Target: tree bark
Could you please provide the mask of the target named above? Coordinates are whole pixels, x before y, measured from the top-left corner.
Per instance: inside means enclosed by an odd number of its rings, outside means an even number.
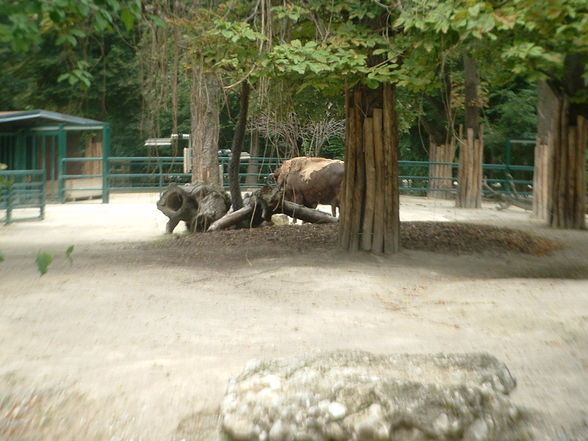
[[[464,60],[465,104],[465,139],[460,140],[460,145],[458,181],[458,190],[455,204],[459,208],[481,208],[482,175],[483,141],[483,136],[479,121],[479,98],[478,94],[479,84],[479,77],[475,61],[466,54]]]
[[[242,200],[239,178],[240,158],[242,150],[247,120],[249,103],[250,85],[246,80],[242,82],[240,98],[240,106],[238,122],[234,133],[231,151],[231,157],[229,163],[229,184],[233,210],[236,211],[243,207],[243,198]]]
[[[533,215],[539,219],[549,222],[552,205],[552,195],[554,156],[553,136],[554,130],[554,124],[558,107],[558,99],[547,83],[543,81],[538,84],[538,100],[537,109],[538,117],[537,138],[534,155],[533,198]]]
[[[257,159],[249,159],[249,162],[247,168],[246,186],[250,188],[255,187],[258,181],[259,163]],[[259,143],[260,139],[259,133],[257,131],[253,131],[251,135],[250,152],[250,158],[258,158],[260,155]]]
[[[345,178],[342,187],[342,205],[340,218],[339,243],[344,250],[351,251],[363,250],[379,254],[389,254],[397,252],[399,248],[399,205],[398,182],[398,141],[394,89],[392,85],[387,84],[373,90],[359,84],[346,92]]]
[[[216,185],[222,184],[219,171],[218,152],[219,126],[219,108],[220,87],[213,73],[204,73],[200,66],[194,66],[191,88],[191,119],[192,125],[191,134],[192,156],[192,183],[201,182]]]
[[[548,215],[549,225],[556,228],[575,229],[586,229],[585,215],[586,209],[586,180],[585,176],[586,158],[586,149],[588,145],[588,101],[587,97],[588,89],[583,78],[588,56],[577,54],[569,54],[565,57],[563,78],[562,82],[548,81],[549,86],[555,97],[555,111],[547,115],[553,115],[551,123],[551,137],[553,145],[553,166],[549,179],[551,183],[549,190],[550,197]]]
[[[586,149],[588,142],[588,124],[583,115],[577,115],[575,121],[571,119],[569,97],[563,97],[559,102],[556,121],[554,125],[553,158],[553,167],[551,191],[551,206],[549,223],[552,227],[567,229],[586,229],[585,219],[586,205],[586,188],[585,173]]]
[[[184,221],[187,227],[190,232],[199,231],[206,231],[208,227],[218,219],[222,218],[226,214],[230,204],[226,192],[217,186],[197,182],[199,183],[179,185],[174,183],[170,184],[167,189],[163,192],[157,204],[157,208],[169,218],[166,228],[166,233],[172,233],[180,221]]]
[[[436,164],[440,162],[447,163],[452,163],[455,155],[455,144],[453,143],[438,145],[431,136],[430,138],[429,151],[429,160],[431,163],[429,167],[429,189],[427,196],[431,198],[442,199],[449,199],[453,198],[452,192],[453,186],[453,170],[452,165],[442,164]]]

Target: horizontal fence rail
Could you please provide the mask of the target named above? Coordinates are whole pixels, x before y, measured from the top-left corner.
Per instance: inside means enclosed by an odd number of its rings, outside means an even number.
[[[63,158],[64,173],[60,185],[60,201],[80,198],[93,192],[107,203],[109,192],[157,191],[161,192],[171,183],[183,184],[191,182],[192,174],[184,172],[184,157],[165,156],[167,157],[111,157],[107,159],[101,158]],[[398,161],[399,170],[400,190],[402,194],[425,195],[431,192],[443,192],[455,195],[458,186],[457,175],[459,164],[454,162]],[[495,164],[482,164],[484,180],[493,191],[483,188],[484,195],[488,196],[493,193],[506,194],[516,193],[521,196],[532,195],[533,175],[534,166],[524,165]],[[267,184],[270,175],[285,160],[280,158],[242,157],[240,165],[240,185],[243,190],[259,188]],[[228,189],[228,167],[230,159],[228,156],[219,156],[219,166],[222,170],[223,186]],[[450,177],[429,176],[434,165],[449,166],[452,172]],[[76,167],[79,172],[87,164],[96,162],[101,168],[93,167],[94,173],[69,172]],[[446,181],[442,189],[431,184],[436,180]],[[102,173],[102,166],[107,172]]]
[[[4,213],[4,217],[0,220],[5,224],[9,224],[13,222],[32,220],[40,220],[44,219],[45,211],[46,178],[44,170],[19,170],[17,171],[0,171],[0,208]],[[38,214],[34,213],[38,210]]]
[[[423,194],[436,191],[455,194],[458,186],[457,173],[460,164],[453,162],[406,161],[405,161],[398,161],[400,177],[400,187],[401,193],[419,193]],[[492,188],[495,193],[504,194],[510,194],[517,193],[523,196],[528,196],[532,194],[533,174],[535,167],[524,165],[490,164],[482,164],[483,179]],[[452,167],[452,177],[435,177],[429,175],[430,165],[443,165]],[[431,183],[435,180],[450,181],[449,188],[432,188]],[[487,196],[493,193],[483,188],[483,194]]]

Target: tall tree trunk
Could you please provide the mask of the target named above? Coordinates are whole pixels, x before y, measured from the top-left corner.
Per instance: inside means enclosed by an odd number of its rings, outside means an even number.
[[[246,186],[251,188],[256,186],[258,180],[259,168],[259,162],[256,160],[250,159],[247,168]],[[260,148],[259,144],[260,138],[259,134],[256,130],[251,132],[250,149],[250,158],[258,158],[260,155]]]
[[[201,182],[214,185],[222,185],[221,178],[219,171],[218,152],[219,126],[219,111],[220,86],[213,73],[206,73],[198,66],[194,66],[191,88],[191,121],[192,167],[192,183]]]
[[[554,152],[553,140],[554,128],[558,106],[558,99],[547,83],[543,81],[538,84],[538,100],[537,109],[538,117],[537,138],[534,155],[533,200],[533,212],[534,216],[549,223],[552,206],[552,198],[553,172],[554,160],[553,156]]]
[[[230,193],[234,212],[243,207],[243,202],[241,194],[239,170],[240,166],[240,158],[243,146],[247,120],[249,103],[250,86],[246,79],[242,84],[240,99],[240,106],[238,122],[234,134],[231,150],[231,156],[229,164],[229,181]]]
[[[398,158],[397,119],[395,109],[394,89],[392,85],[386,84],[374,90],[360,84],[346,91],[345,177],[342,187],[342,203],[340,219],[339,240],[340,245],[344,250],[351,251],[363,250],[379,254],[389,254],[397,252],[399,248],[400,227],[399,218]]]
[[[547,114],[552,120],[550,125],[553,148],[553,165],[549,178],[551,182],[549,190],[551,199],[548,204],[548,221],[551,226],[556,228],[577,229],[586,229],[586,180],[585,176],[586,158],[586,151],[588,144],[588,101],[586,97],[588,93],[588,88],[585,84],[583,77],[588,56],[576,54],[569,54],[565,57],[564,68],[564,77],[562,82],[550,81],[548,83],[555,99],[552,103],[556,110]]]
[[[482,173],[483,143],[483,136],[479,121],[479,98],[478,94],[479,84],[479,77],[475,61],[466,54],[464,60],[465,104],[465,138],[460,140],[460,151],[458,179],[459,186],[455,205],[460,208],[481,208]]]

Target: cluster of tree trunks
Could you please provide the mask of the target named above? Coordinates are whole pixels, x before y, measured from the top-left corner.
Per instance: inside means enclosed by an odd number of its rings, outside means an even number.
[[[431,198],[442,199],[452,199],[454,195],[451,194],[453,179],[453,172],[451,164],[438,164],[441,163],[453,163],[456,148],[454,142],[440,145],[436,144],[432,137],[430,137],[429,160],[431,163],[429,167],[429,190],[426,195]]]
[[[251,194],[247,194],[242,202],[243,207],[235,211],[230,210],[230,199],[224,190],[218,187],[200,183],[180,185],[171,184],[157,203],[157,207],[170,219],[167,224],[166,231],[171,234],[180,221],[184,221],[190,232],[210,232],[234,227],[239,228],[246,228],[257,227],[266,222],[270,222],[273,214],[283,214],[312,223],[337,223],[338,219],[326,213],[284,200],[283,190],[275,187],[266,186]]]
[[[568,117],[569,107],[569,101],[565,98],[561,104],[556,125],[555,136],[559,138],[554,144],[554,159],[551,195],[550,225],[557,228],[585,229],[586,186],[585,175],[585,161],[586,147],[588,140],[588,127],[585,117],[578,115],[576,121],[569,121]]]
[[[339,243],[344,250],[353,251],[361,250],[387,254],[398,252],[399,246],[399,198],[397,162],[398,158],[398,146],[397,123],[395,108],[394,87],[388,83],[372,90],[360,84],[346,92],[345,176],[342,188],[343,195],[340,216]]]
[[[536,216],[548,222],[550,226],[557,228],[582,229],[586,227],[585,217],[586,209],[586,179],[585,175],[586,151],[588,144],[588,124],[586,120],[588,113],[588,103],[572,98],[588,91],[582,79],[586,57],[570,56],[566,56],[565,71],[565,81],[558,83],[553,80],[540,83],[538,105],[538,137],[535,150],[534,200],[533,211]]]
[[[483,147],[483,134],[481,129],[479,137],[475,137],[475,129],[469,128],[465,139],[460,139],[460,154],[458,176],[458,188],[456,202],[457,208],[480,208],[482,199],[482,169]]]

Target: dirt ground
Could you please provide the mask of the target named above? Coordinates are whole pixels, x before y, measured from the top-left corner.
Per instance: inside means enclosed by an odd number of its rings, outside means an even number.
[[[0,440],[159,440],[181,441],[213,439],[217,410],[229,377],[240,372],[249,359],[298,355],[318,350],[361,349],[378,353],[487,351],[506,363],[519,382],[512,398],[517,404],[543,412],[558,425],[580,437],[588,431],[588,231],[552,231],[520,209],[496,210],[491,202],[479,210],[454,209],[451,202],[412,197],[401,197],[401,221],[461,222],[523,230],[533,236],[505,234],[505,246],[495,247],[476,238],[490,233],[480,226],[462,230],[432,224],[404,224],[405,249],[390,258],[362,254],[350,256],[334,250],[334,231],[314,226],[269,227],[263,230],[217,233],[204,237],[164,236],[166,218],[155,208],[156,194],[114,195],[111,205],[92,202],[48,206],[46,220],[0,227],[0,251],[6,259],[0,266]],[[56,255],[47,275],[40,277],[33,261],[39,249]],[[544,252],[525,254],[509,244],[536,241]],[[64,250],[74,244],[73,265],[67,261]],[[428,243],[433,251],[418,250]],[[455,249],[446,244],[463,243]]]

